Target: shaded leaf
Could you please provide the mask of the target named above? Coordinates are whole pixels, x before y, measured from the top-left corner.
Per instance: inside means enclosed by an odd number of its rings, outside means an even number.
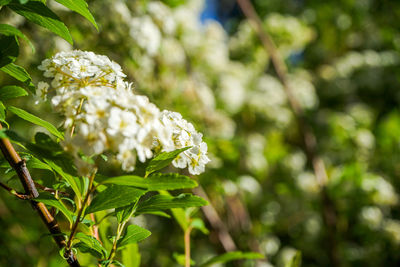
[[[74,247],[78,247],[82,252],[87,252],[98,258],[106,258],[108,254],[106,250],[97,239],[91,236],[85,234],[81,232],[80,232],[78,233],[77,233],[75,238],[81,241],[81,242],[75,245],[74,246]],[[84,250],[86,251],[82,251],[82,247]],[[80,243],[84,243],[80,245],[79,246]],[[86,246],[81,246],[84,244]]]
[[[152,234],[151,233],[151,232],[143,228],[136,225],[129,225],[127,228],[125,235],[120,239],[118,241],[118,247],[120,248],[126,245],[133,243],[137,243],[143,240]]]
[[[25,4],[21,4],[14,1],[7,6],[20,15],[33,22],[39,25],[48,29],[61,37],[67,41],[72,44],[73,43],[72,38],[69,32],[67,27],[65,25],[56,14],[47,7],[44,3],[37,1],[30,1]]]
[[[34,53],[35,49],[33,45],[29,39],[20,31],[16,28],[10,25],[6,24],[0,24],[0,34],[2,34],[8,36],[17,36],[27,41],[31,48]]]
[[[9,64],[14,62],[18,56],[19,54],[19,45],[17,40],[15,36],[0,36],[0,67],[2,67]]]
[[[62,140],[64,139],[63,133],[57,130],[57,128],[50,123],[26,111],[15,107],[14,106],[10,106],[6,108],[19,117],[34,124],[44,127],[47,130],[52,134]]]
[[[115,208],[122,207],[135,202],[144,194],[148,191],[131,187],[115,185],[112,185],[105,190],[96,195],[90,205],[86,210],[86,214],[87,214],[103,210]]]
[[[65,180],[66,180],[71,187],[74,192],[77,196],[78,198],[82,198],[82,194],[83,194],[78,182],[79,178],[77,177],[75,177],[65,172],[62,167],[61,167],[55,162],[49,159],[43,159],[48,166]]]
[[[72,214],[65,206],[61,201],[57,199],[52,195],[48,193],[40,193],[40,196],[37,198],[35,198],[35,201],[45,203],[43,204],[48,205],[56,208],[62,212],[68,220],[72,226],[73,222],[73,219]]]

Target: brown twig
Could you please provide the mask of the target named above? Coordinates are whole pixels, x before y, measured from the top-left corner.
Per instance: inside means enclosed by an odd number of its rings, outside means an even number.
[[[50,213],[46,207],[43,203],[37,202],[33,199],[39,196],[38,192],[27,168],[24,160],[20,158],[19,154],[15,150],[9,139],[4,138],[0,138],[0,148],[4,156],[9,163],[11,167],[15,170],[23,186],[25,191],[25,195],[29,196],[30,202],[33,207],[38,213],[44,223],[53,237],[58,246],[62,249],[66,247],[66,244],[64,236],[60,229],[58,224],[56,220]],[[65,258],[68,264],[72,267],[79,267],[80,265],[74,254],[71,251]],[[2,184],[3,188],[7,189],[9,187]],[[1,123],[0,125],[0,131],[2,128]]]
[[[194,189],[193,190],[196,194],[203,198],[210,203],[210,204],[206,206],[202,206],[201,208],[204,213],[205,216],[210,223],[213,228],[217,233],[219,239],[221,243],[224,248],[224,250],[228,252],[237,250],[237,247],[231,236],[227,230],[227,228],[219,216],[217,212],[211,204],[210,200],[207,195],[203,188],[200,185]]]
[[[287,68],[285,63],[280,56],[273,41],[268,33],[263,28],[262,23],[253,6],[249,0],[237,0],[238,3],[246,17],[247,17],[257,33],[265,50],[271,58],[272,63],[278,77],[282,84],[288,99],[289,104],[298,122],[299,130],[303,140],[305,152],[308,160],[312,165],[316,179],[321,189],[321,199],[323,207],[322,215],[328,232],[329,246],[329,255],[332,266],[340,266],[335,237],[336,235],[336,213],[333,201],[330,198],[326,190],[326,184],[328,180],[324,162],[317,153],[317,140],[312,129],[305,119],[303,109],[293,94],[291,87],[288,82],[287,75]]]

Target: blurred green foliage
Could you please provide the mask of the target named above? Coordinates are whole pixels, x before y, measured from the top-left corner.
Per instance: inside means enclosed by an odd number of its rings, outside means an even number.
[[[100,28],[98,34],[91,24],[75,14],[54,6],[54,10],[70,28],[75,48],[105,54],[120,64],[135,84],[137,92],[147,95],[161,107],[177,109],[203,131],[213,160],[205,173],[198,179],[240,250],[261,252],[269,261],[229,263],[225,266],[284,266],[301,250],[303,266],[333,266],[331,259],[332,239],[341,266],[397,266],[400,260],[400,195],[400,129],[399,92],[400,36],[398,22],[400,2],[372,0],[310,1],[287,0],[277,1],[254,0],[253,4],[286,61],[296,94],[306,110],[306,120],[311,124],[318,139],[318,151],[326,163],[329,180],[326,191],[336,214],[333,240],[324,222],[321,192],[304,152],[296,121],[287,105],[281,86],[257,37],[242,14],[237,9],[226,23],[228,35],[216,24],[201,31],[181,27],[171,34],[162,33],[160,39],[168,39],[173,48],[167,51],[162,44],[151,55],[139,41],[146,33],[132,30],[131,19],[149,16],[159,28],[166,24],[169,15],[149,15],[148,1],[122,1],[99,0],[88,3]],[[63,266],[57,250],[38,219],[28,204],[14,199],[4,192],[0,194],[1,266]],[[183,238],[179,225],[167,219],[148,215],[136,218],[137,222],[151,230],[153,236],[140,244],[142,266],[179,266],[173,256],[174,251],[183,253]],[[15,25],[36,44],[37,53],[33,55],[28,44],[22,40],[18,64],[29,70],[35,82],[41,80],[37,67],[40,61],[58,51],[71,48],[65,41],[13,15],[7,10],[0,10],[0,20]],[[208,222],[209,236],[195,230],[192,235],[193,259],[197,264],[224,251],[216,230]],[[48,106],[35,106],[32,98],[10,102],[26,108],[52,122],[59,121]],[[9,115],[10,128],[28,140],[38,129]],[[53,181],[46,172],[34,172],[34,176],[51,186]],[[182,7],[183,1],[163,1],[175,10]],[[0,76],[2,85],[14,83],[5,76]],[[183,48],[183,60],[173,53]],[[182,17],[188,23],[195,12]],[[229,61],[217,53],[226,51]],[[79,254],[80,261],[85,262],[85,254]],[[220,1],[228,6],[236,6],[228,1]],[[116,170],[111,168],[108,172],[115,175]],[[239,83],[244,89],[234,89]],[[197,10],[193,7],[183,11]]]

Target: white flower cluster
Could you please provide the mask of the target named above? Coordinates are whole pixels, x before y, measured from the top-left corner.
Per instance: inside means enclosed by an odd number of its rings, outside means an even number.
[[[89,157],[111,151],[124,171],[132,171],[136,163],[136,156],[142,162],[152,158],[156,143],[158,151],[172,151],[176,149],[191,146],[191,148],[181,154],[174,162],[174,166],[181,168],[189,167],[190,174],[198,174],[204,171],[205,165],[209,160],[207,156],[207,145],[202,140],[202,134],[196,132],[193,125],[184,120],[180,114],[168,111],[161,112],[146,96],[136,95],[132,92],[131,84],[124,81],[125,75],[118,64],[110,60],[105,56],[97,55],[91,52],[76,51],[58,53],[53,58],[44,60],[38,68],[44,72],[44,76],[53,79],[50,85],[44,82],[39,82],[37,95],[44,101],[50,91],[55,91],[51,98],[52,107],[65,116],[64,127],[66,131],[66,137],[62,144],[77,158],[77,164],[80,174],[85,174],[88,167],[78,156],[82,153]]]

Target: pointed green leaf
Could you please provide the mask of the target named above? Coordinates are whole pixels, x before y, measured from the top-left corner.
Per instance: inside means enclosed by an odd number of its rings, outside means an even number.
[[[23,82],[30,90],[31,92],[35,92],[35,87],[31,81],[32,80],[30,76],[26,71],[24,68],[15,64],[11,63],[1,68],[1,70],[19,81]]]
[[[0,88],[0,100],[2,101],[14,98],[28,95],[28,94],[25,89],[24,89],[21,87],[13,85],[9,85],[11,86],[5,86]]]
[[[147,175],[153,172],[161,169],[167,166],[182,152],[190,148],[191,147],[186,147],[184,148],[178,149],[174,151],[168,152],[163,152],[159,154],[149,162],[148,166],[146,168],[146,175]]]
[[[118,247],[120,248],[126,245],[133,243],[137,243],[143,240],[152,234],[151,233],[151,232],[143,228],[136,225],[129,225],[127,228],[125,235],[120,239],[118,241]]]
[[[64,134],[57,130],[57,128],[50,123],[24,110],[17,108],[13,106],[8,106],[7,109],[19,117],[34,124],[44,127],[47,130],[52,134],[62,140],[64,139],[63,135]]]
[[[101,182],[103,184],[115,184],[119,185],[132,186],[146,189],[151,191],[162,190],[172,190],[188,188],[193,188],[197,186],[197,183],[193,180],[186,176],[173,173],[164,174],[158,173],[147,178],[143,178],[138,176],[131,175],[125,176],[121,176],[110,178]]]
[[[97,239],[91,236],[85,234],[81,232],[80,232],[76,234],[76,239],[80,240],[82,244],[83,243],[87,246],[78,245],[81,243],[74,245],[74,247],[78,247],[82,252],[86,252],[90,253],[94,256],[98,257],[99,258],[106,258],[108,254],[106,250]],[[91,250],[92,250],[96,251],[95,252],[94,254]]]
[[[166,195],[156,195],[143,202],[139,204],[137,209],[137,213],[142,213],[162,210],[174,208],[179,208],[194,207],[203,206],[209,204],[205,200],[197,196],[190,194],[181,194],[177,197]]]
[[[209,266],[218,263],[224,263],[235,260],[248,259],[260,259],[264,258],[262,254],[251,252],[247,252],[236,251],[232,252],[228,252],[224,254],[214,257],[199,266],[202,267]]]
[[[57,164],[53,161],[49,159],[43,159],[48,166],[65,180],[66,180],[71,187],[74,192],[77,196],[78,198],[82,198],[82,194],[79,186],[77,180],[79,180],[79,178],[73,176],[67,173]]]
[[[116,208],[126,206],[137,201],[141,196],[147,192],[146,190],[143,190],[132,187],[122,186],[116,185],[112,185],[106,189],[95,196],[90,205],[86,210],[86,214],[108,209]]]
[[[190,224],[192,228],[200,230],[203,234],[208,234],[209,232],[205,225],[203,220],[199,218],[194,218],[190,223]]]
[[[33,45],[29,39],[20,31],[16,28],[10,25],[6,24],[0,24],[0,34],[2,34],[8,36],[17,36],[25,40],[30,46],[33,52],[35,52],[35,49]]]
[[[48,193],[40,193],[40,196],[37,198],[35,198],[35,201],[45,203],[43,204],[48,205],[56,208],[62,212],[68,220],[72,226],[73,223],[73,219],[71,211],[69,211],[61,201],[57,199],[52,195]]]
[[[141,256],[139,252],[139,249],[137,243],[131,243],[129,244],[124,246],[124,248],[121,252],[122,262],[124,262],[126,267],[140,267]]]
[[[98,31],[98,26],[95,20],[90,12],[88,8],[88,4],[83,0],[55,0],[58,2],[68,8],[78,13],[83,16],[93,24]]]
[[[46,170],[53,171],[53,169],[43,162],[36,158],[32,157],[31,159],[27,161],[27,168],[30,169],[41,169]]]
[[[69,32],[67,27],[65,25],[56,14],[47,7],[44,3],[37,1],[29,1],[28,3],[24,4],[13,2],[8,5],[11,9],[20,15],[33,22],[39,25],[48,29],[63,38],[67,41],[72,44],[73,43],[72,38]]]

